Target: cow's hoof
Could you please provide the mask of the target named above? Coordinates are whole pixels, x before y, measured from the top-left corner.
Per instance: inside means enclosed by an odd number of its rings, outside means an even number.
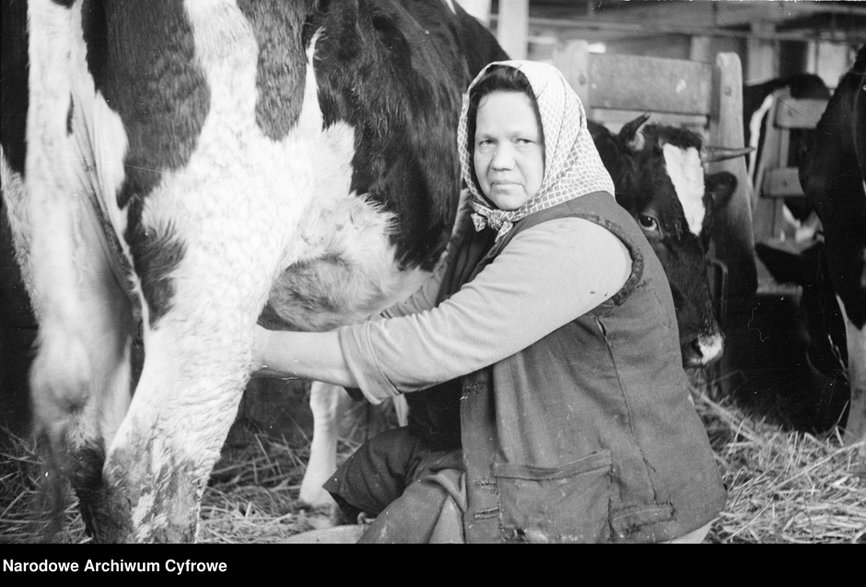
[[[303,506],[313,509],[332,509],[336,507],[336,503],[328,492],[321,488],[320,484],[314,489],[307,487],[302,484],[299,495],[299,500]]]

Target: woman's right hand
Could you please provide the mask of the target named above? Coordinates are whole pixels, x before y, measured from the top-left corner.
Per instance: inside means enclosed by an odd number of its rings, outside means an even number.
[[[272,331],[257,325],[255,325],[254,340],[252,350],[252,372],[268,370],[269,345],[271,344],[271,339]]]

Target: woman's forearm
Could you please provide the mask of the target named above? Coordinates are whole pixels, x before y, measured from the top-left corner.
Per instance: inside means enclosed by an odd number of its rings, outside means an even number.
[[[273,331],[256,326],[254,353],[254,369],[264,372],[274,372],[282,375],[320,381],[346,387],[357,387],[357,382],[348,367],[339,342],[337,331],[316,332]]]

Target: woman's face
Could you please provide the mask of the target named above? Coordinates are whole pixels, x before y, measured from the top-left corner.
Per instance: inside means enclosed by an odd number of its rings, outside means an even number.
[[[540,189],[544,171],[543,148],[540,131],[531,99],[524,92],[499,90],[491,93],[481,99],[477,111],[473,162],[479,185],[485,196],[501,210],[515,210],[531,199]]]

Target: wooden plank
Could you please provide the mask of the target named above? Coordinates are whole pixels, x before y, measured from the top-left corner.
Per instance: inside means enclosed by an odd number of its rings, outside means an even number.
[[[683,114],[709,114],[711,107],[712,77],[712,66],[707,63],[681,60],[634,56],[599,54],[589,54],[588,99],[589,106],[610,109],[650,111]]]
[[[498,7],[498,18],[496,28],[496,34],[498,42],[509,56],[513,59],[525,59],[528,51],[529,21],[529,0],[499,0]]]
[[[788,97],[784,97],[780,99],[776,109],[775,124],[778,128],[793,129],[810,129],[815,127],[823,114],[826,108],[828,101],[819,99],[796,99]]]
[[[803,197],[804,193],[799,181],[798,169],[791,167],[785,167],[768,170],[765,174],[761,191],[761,197],[776,198]]]
[[[553,52],[552,63],[559,69],[578,95],[588,112],[590,108],[588,102],[589,82],[588,78],[589,66],[589,57],[588,42],[577,40],[568,42],[563,46],[557,46]]]
[[[745,156],[709,164],[707,172],[727,171],[737,178],[737,187],[729,203],[717,213],[713,227],[711,253],[726,265],[728,270],[728,303],[736,306],[739,301],[750,298],[755,292],[757,285],[752,224],[751,186],[747,173]],[[740,147],[744,146],[742,96],[742,72],[740,60],[736,53],[722,52],[717,55],[714,78],[715,96],[710,124],[710,137],[708,144],[730,147]]]

